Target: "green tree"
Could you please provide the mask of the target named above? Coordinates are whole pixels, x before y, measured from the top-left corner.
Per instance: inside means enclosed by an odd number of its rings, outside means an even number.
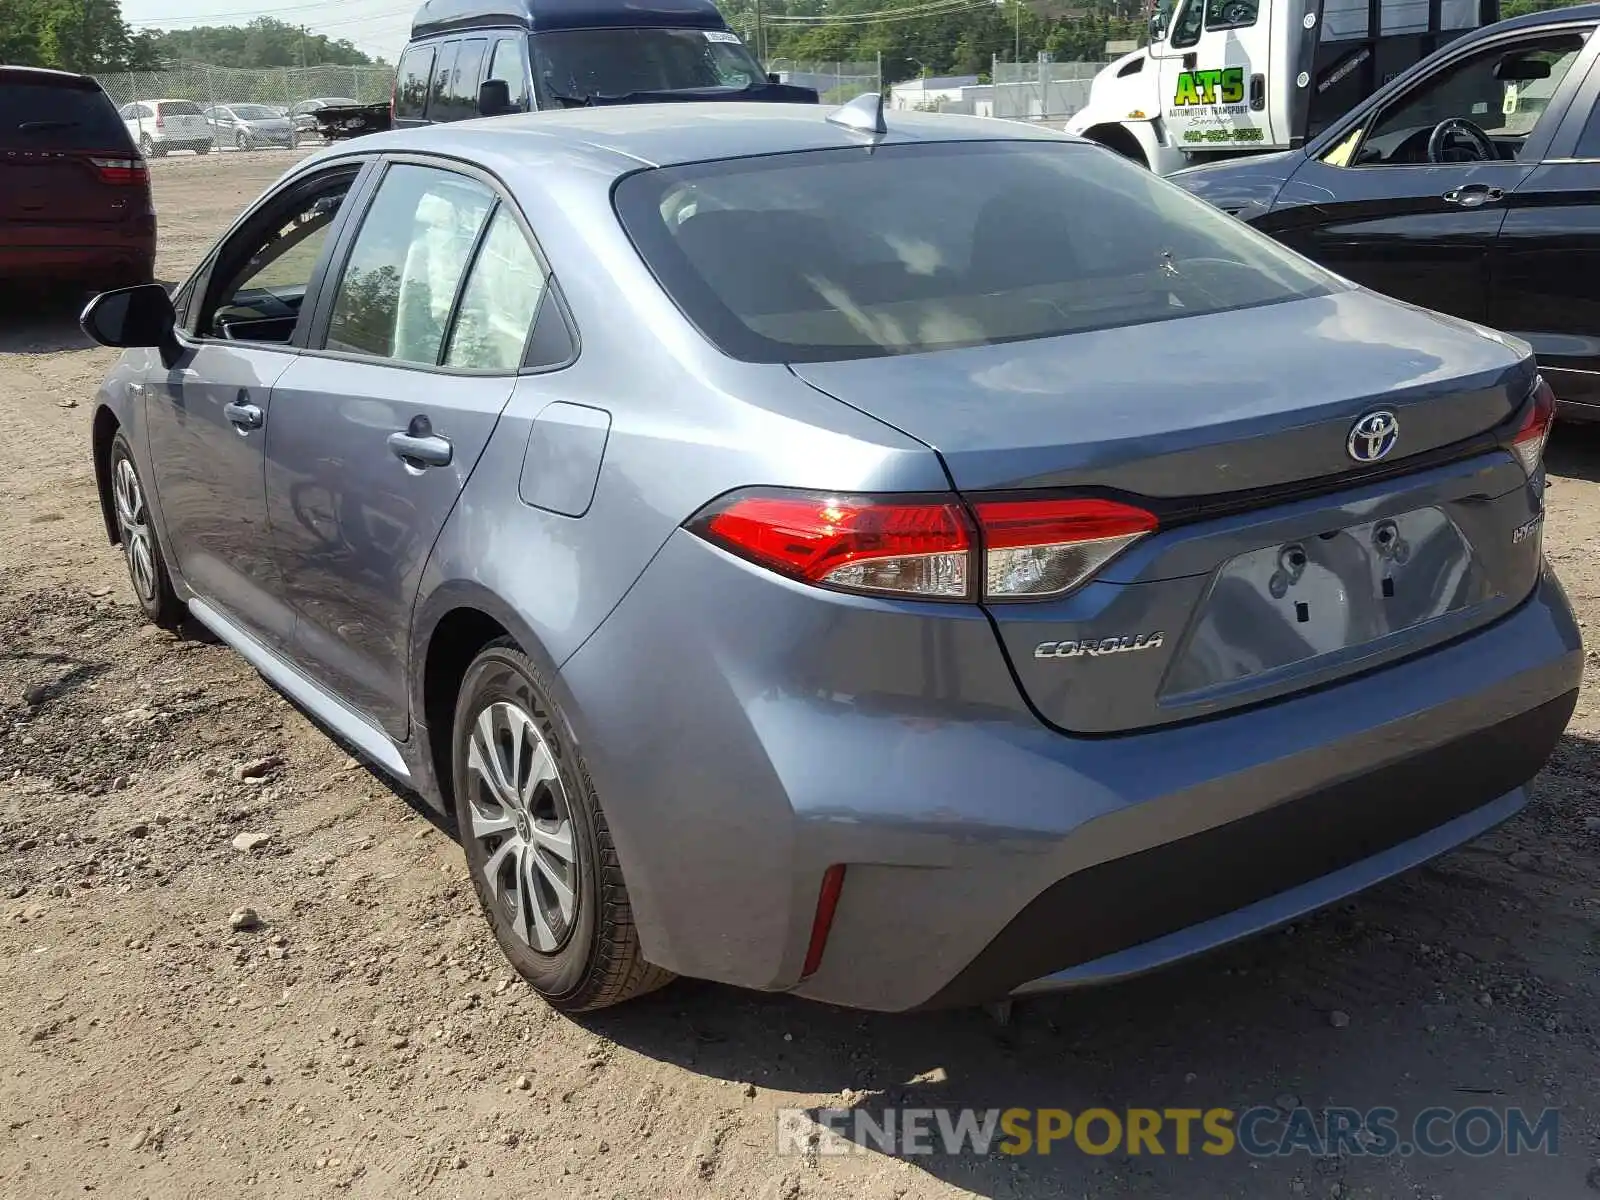
[[[332,65],[351,66],[372,64],[374,60],[345,39],[333,39],[269,17],[260,17],[243,26],[203,26],[181,30],[153,31],[150,40],[162,61],[204,63],[211,66],[249,68]]]
[[[40,66],[84,72],[134,69],[140,64],[142,45],[123,20],[118,0],[0,0],[0,62]]]

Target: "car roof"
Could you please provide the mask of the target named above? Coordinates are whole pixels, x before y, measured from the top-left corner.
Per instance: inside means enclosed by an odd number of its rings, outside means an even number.
[[[490,163],[494,159],[509,163],[540,150],[556,150],[610,164],[619,174],[640,165],[660,166],[762,155],[864,146],[863,136],[828,121],[831,105],[738,102],[677,102],[589,107],[504,116],[379,133],[359,138],[359,149],[371,151],[420,151]],[[945,114],[885,111],[887,131],[878,144],[963,141],[1034,140],[1081,142],[1078,138],[1023,123]]]
[[[70,72],[38,67],[14,65],[0,65],[0,83],[52,85],[88,90],[101,90],[99,83],[91,76]]]
[[[633,27],[662,27],[727,29],[726,21],[712,0],[426,0],[414,15],[411,37],[415,39],[449,31],[510,25],[534,31],[565,29]]]

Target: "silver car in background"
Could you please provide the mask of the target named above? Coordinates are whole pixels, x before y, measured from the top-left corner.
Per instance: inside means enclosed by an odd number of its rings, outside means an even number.
[[[1554,408],[1526,344],[1353,287],[1105,148],[1009,122],[882,111],[875,97],[834,112],[809,106],[675,103],[576,109],[373,134],[299,163],[226,233],[172,298],[158,286],[103,294],[84,313],[92,337],[127,348],[95,402],[92,448],[108,535],[123,547],[137,599],[159,625],[197,618],[368,760],[456,819],[480,903],[507,957],[554,1006],[573,1012],[628,1000],[679,973],[889,1011],[1118,979],[1289,920],[1471,839],[1517,811],[1573,711],[1584,656],[1567,599],[1542,557],[1543,448]]]
[[[246,151],[264,147],[296,148],[298,136],[293,122],[274,108],[261,104],[211,105],[202,111],[214,131],[216,145]]]

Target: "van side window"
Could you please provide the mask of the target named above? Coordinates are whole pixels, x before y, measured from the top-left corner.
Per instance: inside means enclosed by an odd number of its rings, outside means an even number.
[[[429,114],[435,121],[449,121],[469,119],[478,115],[477,107],[478,87],[488,48],[488,41],[484,37],[462,40],[451,74],[442,109]]]
[[[1209,31],[1252,27],[1257,21],[1260,0],[1207,0],[1205,27]]]
[[[435,55],[435,47],[431,44],[411,47],[402,55],[397,71],[394,97],[394,118],[404,120],[421,120],[424,116]]]
[[[507,82],[510,101],[515,111],[528,111],[528,93],[527,74],[523,50],[523,37],[501,38],[496,43],[486,80],[501,80]]]
[[[440,115],[449,111],[452,76],[459,50],[459,41],[442,43],[438,48],[426,116],[430,120],[448,119]]]

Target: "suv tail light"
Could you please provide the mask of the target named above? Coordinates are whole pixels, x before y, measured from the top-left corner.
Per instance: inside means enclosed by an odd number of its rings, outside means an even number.
[[[95,169],[101,181],[109,184],[122,185],[144,184],[148,182],[148,170],[143,158],[106,157],[92,156],[87,160]]]
[[[1552,390],[1541,376],[1535,386],[1532,403],[1522,425],[1514,436],[1511,449],[1530,478],[1538,471],[1555,414],[1556,401]]]
[[[1158,527],[1157,517],[1137,507],[1103,499],[998,499],[977,501],[970,510],[955,496],[851,496],[758,489],[731,494],[708,507],[686,524],[691,531],[756,564],[804,582],[851,592],[939,600],[1028,600],[1059,596],[1082,584],[1129,546]]]

